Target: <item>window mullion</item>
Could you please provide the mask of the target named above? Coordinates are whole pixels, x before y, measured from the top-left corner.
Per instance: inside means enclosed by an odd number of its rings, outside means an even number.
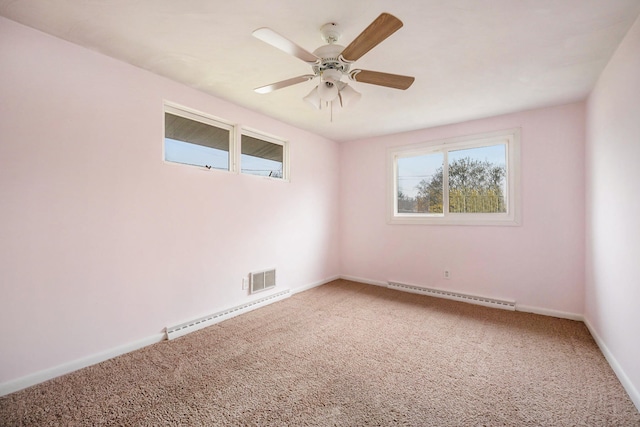
[[[231,166],[231,171],[236,173],[240,173],[240,156],[241,142],[240,140],[241,134],[239,125],[235,125],[233,128],[233,135],[231,140],[232,142],[230,153],[231,159],[230,158]]]
[[[398,204],[399,185],[398,164],[398,156],[393,156],[393,162],[392,166],[393,170],[393,187],[392,191],[393,209],[393,214],[396,215],[399,213]]]
[[[443,153],[443,211],[443,215],[446,216],[449,214],[449,185],[448,150],[444,150]]]

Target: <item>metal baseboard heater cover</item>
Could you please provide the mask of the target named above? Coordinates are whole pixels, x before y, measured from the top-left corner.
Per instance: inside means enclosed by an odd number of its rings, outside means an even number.
[[[271,295],[234,307],[206,316],[174,326],[166,328],[166,336],[167,340],[173,339],[212,325],[269,304],[282,300],[291,296],[291,291],[288,289],[272,295]]]
[[[396,289],[407,292],[431,296],[459,301],[490,307],[498,308],[512,311],[516,310],[516,301],[501,300],[479,296],[472,295],[432,288],[421,287],[395,282],[388,282],[387,288]]]

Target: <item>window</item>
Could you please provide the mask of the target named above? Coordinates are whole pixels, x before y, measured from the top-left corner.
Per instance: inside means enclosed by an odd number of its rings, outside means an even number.
[[[221,121],[192,112],[165,105],[165,124],[164,157],[166,161],[203,167],[210,169],[230,170],[234,131],[234,126]]]
[[[393,224],[448,224],[471,225],[518,225],[520,220],[519,209],[519,129],[401,147],[389,148],[389,222]]]
[[[165,103],[164,116],[164,161],[206,168],[230,171],[282,180],[288,180],[289,157],[288,152],[288,142],[260,132],[240,127],[189,109]]]
[[[243,129],[241,137],[241,172],[247,174],[256,175],[280,179],[287,179],[286,164],[287,147],[286,143],[259,133]]]

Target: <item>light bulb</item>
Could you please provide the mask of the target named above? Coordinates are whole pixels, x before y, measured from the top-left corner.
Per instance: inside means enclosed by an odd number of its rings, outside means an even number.
[[[321,82],[318,87],[318,94],[321,100],[328,102],[332,101],[338,97],[338,89],[335,84],[331,82],[325,81],[327,82]]]

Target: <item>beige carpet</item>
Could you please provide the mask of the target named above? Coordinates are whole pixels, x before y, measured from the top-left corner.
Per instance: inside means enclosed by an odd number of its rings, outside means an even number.
[[[582,323],[530,314],[492,309],[338,280],[170,342],[163,342],[1,398],[0,417],[1,425],[144,425],[367,426],[640,426],[640,416]]]

